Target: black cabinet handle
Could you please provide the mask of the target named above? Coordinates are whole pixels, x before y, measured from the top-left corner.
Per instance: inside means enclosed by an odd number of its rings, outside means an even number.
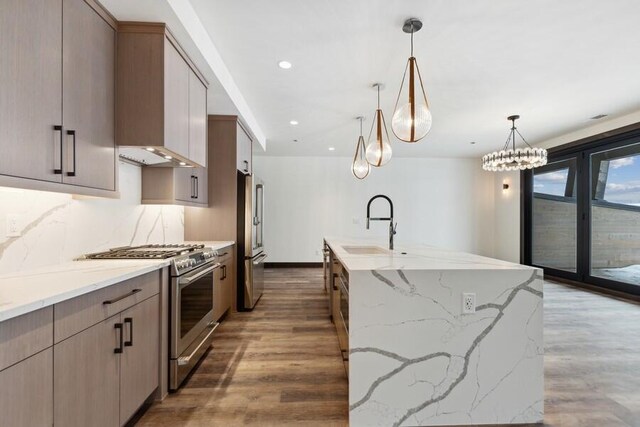
[[[137,293],[142,291],[142,289],[133,289],[133,290],[126,294],[120,296],[114,299],[110,300],[103,301],[103,305],[107,305],[112,304],[131,296]]]
[[[249,172],[249,162],[246,160],[243,161],[243,162],[245,165],[244,172]]]
[[[133,318],[129,317],[128,317],[124,319],[124,325],[129,324],[129,332],[130,330],[129,336],[129,340],[124,342],[124,346],[133,346]]]
[[[191,197],[192,199],[195,198],[195,176],[191,175]]]
[[[55,157],[54,160],[54,174],[62,174],[63,152],[62,145],[63,147],[63,127],[60,125],[54,125],[54,131],[56,132],[60,132],[60,136],[59,140],[60,144],[59,155],[59,168],[57,168],[55,162]],[[54,148],[54,158],[55,156],[55,146]]]
[[[123,353],[123,324],[121,323],[116,323],[114,328],[119,330],[119,347],[118,347],[114,349],[114,353],[118,354]]]
[[[227,275],[226,269],[226,265],[223,265],[222,268],[222,275],[221,280],[222,280],[226,279]]]
[[[195,198],[198,199],[199,197],[199,177],[195,176],[197,177],[194,177],[195,181]]]
[[[73,170],[69,172],[67,172],[67,176],[73,177],[76,176],[76,134],[75,130],[67,130],[67,135],[73,136],[72,137],[73,161],[72,160]]]

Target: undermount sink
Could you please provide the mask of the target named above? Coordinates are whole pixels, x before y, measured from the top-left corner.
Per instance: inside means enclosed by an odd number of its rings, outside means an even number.
[[[357,255],[375,255],[388,254],[388,250],[382,248],[377,246],[341,246],[347,253]]]

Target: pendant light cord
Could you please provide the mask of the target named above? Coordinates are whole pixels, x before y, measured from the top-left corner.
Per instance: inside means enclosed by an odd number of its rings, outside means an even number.
[[[362,136],[363,132],[363,117],[361,117],[359,118],[360,124],[360,136]]]
[[[380,109],[380,86],[378,83],[377,88],[377,99],[378,109]]]

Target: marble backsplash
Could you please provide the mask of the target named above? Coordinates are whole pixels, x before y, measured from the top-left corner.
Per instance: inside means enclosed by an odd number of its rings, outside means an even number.
[[[56,264],[69,261],[83,254],[125,245],[135,245],[147,243],[169,243],[182,242],[184,238],[184,208],[177,206],[141,205],[141,172],[139,167],[121,162],[119,172],[120,199],[111,199],[76,197],[71,195],[0,187],[0,274]],[[7,237],[7,216],[16,215],[21,236],[17,237]]]

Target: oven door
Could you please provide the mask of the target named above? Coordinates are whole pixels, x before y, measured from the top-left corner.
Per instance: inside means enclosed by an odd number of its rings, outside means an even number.
[[[219,263],[204,266],[183,276],[172,278],[172,287],[171,328],[171,358],[176,359],[190,346],[213,321],[213,295],[215,270],[220,267]]]

